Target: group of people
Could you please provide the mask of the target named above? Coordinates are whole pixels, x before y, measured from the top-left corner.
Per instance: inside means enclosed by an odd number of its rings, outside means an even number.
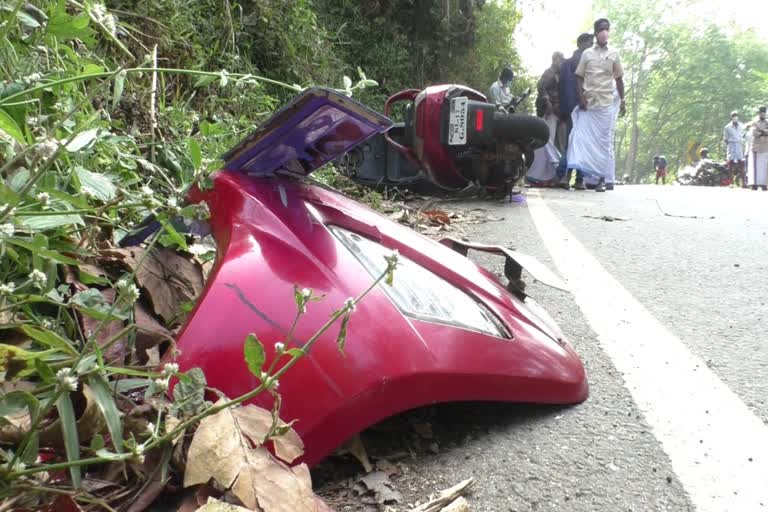
[[[614,133],[617,116],[625,114],[623,70],[618,51],[608,45],[611,24],[608,19],[599,19],[594,24],[594,34],[584,33],[577,38],[577,48],[567,60],[561,52],[555,52],[552,57],[552,64],[543,74],[537,85],[538,93],[536,104],[537,115],[545,120],[550,128],[550,140],[546,146],[536,150],[533,163],[528,174],[528,181],[533,184],[544,185],[556,184],[567,189],[571,187],[572,173],[576,173],[574,187],[578,190],[585,190],[591,183],[598,192],[612,189],[615,181]]]
[[[727,161],[733,184],[739,182],[742,187],[751,187],[753,191],[760,188],[764,191],[768,189],[768,121],[766,117],[766,107],[760,107],[755,118],[751,122],[744,124],[739,121],[739,114],[735,111],[731,113],[731,121],[723,128],[723,139],[726,145]]]

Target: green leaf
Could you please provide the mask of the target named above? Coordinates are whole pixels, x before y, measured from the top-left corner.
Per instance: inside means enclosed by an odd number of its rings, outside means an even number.
[[[38,230],[43,231],[69,225],[83,225],[85,224],[81,216],[77,214],[70,214],[63,211],[58,215],[30,216],[18,216],[17,218],[20,225],[31,230]]]
[[[196,171],[202,167],[202,152],[199,143],[193,139],[188,139],[188,147],[191,160]]]
[[[135,378],[131,379],[124,379],[117,381],[116,388],[117,392],[122,393],[128,392],[148,386],[151,381],[145,378]]]
[[[21,129],[14,119],[7,113],[4,110],[0,109],[0,130],[6,133],[18,142],[23,145],[26,143]]]
[[[93,128],[79,133],[68,140],[65,146],[68,152],[76,152],[81,150],[93,142],[98,137],[99,128]]]
[[[299,348],[291,348],[286,351],[286,353],[294,357],[302,357],[307,354],[306,353],[303,349]]]
[[[169,241],[173,244],[178,245],[182,250],[188,251],[188,247],[185,238],[168,222],[164,222],[163,220],[162,224]]]
[[[95,401],[106,421],[109,432],[114,446],[117,453],[122,453],[123,430],[121,418],[119,413],[112,393],[109,386],[104,377],[98,374],[94,374],[89,376],[87,380],[94,394]]]
[[[20,10],[16,14],[19,21],[28,28],[33,29],[39,28],[41,26],[39,22],[34,18],[28,14]]]
[[[244,345],[244,357],[249,370],[255,376],[260,379],[261,377],[262,370],[266,357],[264,349],[262,344],[255,334],[251,333],[246,337]]]
[[[51,250],[42,248],[39,246],[17,238],[7,238],[5,242],[24,248],[35,254],[44,258],[47,258],[57,262],[75,266],[79,264],[78,260],[64,255],[58,252]]]
[[[337,337],[337,348],[341,355],[344,356],[344,349],[346,340],[348,324],[351,316],[349,312],[343,315],[338,336]]]
[[[74,462],[80,458],[80,451],[78,434],[75,413],[69,392],[65,392],[60,395],[56,401],[56,407],[58,411],[61,424],[67,458],[68,462]],[[81,468],[78,466],[71,466],[70,471],[73,487],[77,489],[81,487]]]
[[[204,75],[199,78],[195,83],[193,87],[196,88],[206,86],[216,81],[220,77],[217,75]]]
[[[87,13],[82,13],[76,16],[69,15],[66,11],[66,1],[60,0],[53,8],[48,21],[46,33],[62,41],[65,41],[77,38],[90,45],[95,42],[94,36],[96,32],[89,27],[90,18]]]
[[[55,332],[45,329],[41,329],[28,325],[22,326],[22,331],[28,336],[46,346],[52,348],[59,349],[73,356],[77,356],[79,353],[70,341],[64,338]]]
[[[81,190],[87,187],[97,199],[106,202],[110,201],[115,198],[117,189],[108,176],[92,172],[80,166],[76,166],[75,171],[80,182],[81,186]]]
[[[39,447],[40,435],[39,431],[33,431],[30,435],[30,439],[24,449],[20,456],[20,461],[26,464],[30,464],[34,463],[39,455]]]
[[[125,71],[120,71],[115,78],[113,92],[112,105],[112,109],[115,110],[121,99],[123,93],[125,81],[126,73]]]
[[[37,373],[42,379],[46,383],[52,383],[57,379],[53,371],[45,362],[40,359],[35,359],[34,362]]]
[[[204,395],[205,391],[205,387],[207,383],[203,371],[199,368],[193,368],[184,373],[177,374],[179,381],[173,390],[174,401],[173,410],[180,410],[187,416],[191,416],[202,410],[205,406]]]
[[[128,317],[121,313],[116,309],[112,311],[112,306],[99,290],[91,288],[76,294],[70,302],[78,307],[80,311],[95,319],[100,320],[111,319],[124,320]]]
[[[39,401],[30,393],[25,391],[13,391],[0,396],[0,425],[8,423],[7,418],[17,414],[26,408],[31,419],[33,422],[39,412],[40,406]]]
[[[96,452],[105,448],[105,441],[102,435],[97,433],[92,437],[90,445],[90,449],[95,452]]]

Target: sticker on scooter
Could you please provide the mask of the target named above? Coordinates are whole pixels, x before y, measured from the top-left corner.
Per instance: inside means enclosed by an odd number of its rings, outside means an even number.
[[[449,121],[448,145],[464,145],[467,141],[467,123],[468,97],[458,97],[451,100],[451,104]]]

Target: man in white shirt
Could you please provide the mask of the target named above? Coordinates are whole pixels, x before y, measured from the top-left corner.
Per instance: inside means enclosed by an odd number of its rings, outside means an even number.
[[[738,112],[734,111],[731,114],[731,122],[725,125],[723,132],[723,139],[726,145],[727,157],[727,163],[731,176],[731,181],[734,185],[739,180],[742,187],[746,187],[746,179],[744,165],[745,156],[744,151],[745,128],[743,124],[739,122]]]
[[[501,73],[499,79],[490,86],[488,93],[488,100],[491,104],[506,106],[514,99],[510,91],[510,86],[514,77],[514,72],[509,68],[504,68]]]
[[[612,189],[615,175],[614,135],[617,115],[625,115],[623,70],[617,49],[607,47],[611,23],[606,19],[599,19],[593,24],[597,42],[595,46],[584,51],[575,72],[580,107],[573,111],[573,130],[570,136],[567,159],[569,168],[576,169],[588,176],[598,180],[595,191],[604,192],[607,186]]]

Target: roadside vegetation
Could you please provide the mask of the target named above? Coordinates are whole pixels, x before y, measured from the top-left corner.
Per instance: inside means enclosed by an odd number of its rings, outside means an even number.
[[[209,214],[205,205],[185,205],[184,196],[191,186],[206,187],[222,162],[215,160],[300,89],[312,85],[335,87],[378,109],[390,93],[448,79],[484,90],[504,63],[517,64],[512,35],[519,18],[514,2],[444,1],[421,2],[418,10],[410,1],[362,2],[343,0],[257,0],[241,4],[228,0],[111,1],[104,4],[87,0],[0,0],[0,395],[0,510],[143,510],[172,490],[194,485],[193,501],[225,494],[249,508],[271,511],[323,510],[311,491],[307,469],[287,467],[303,449],[294,431],[279,420],[278,378],[306,353],[301,349],[287,350],[280,340],[244,339],[244,361],[262,384],[242,397],[226,397],[206,387],[205,375],[195,369],[181,374],[171,360],[174,336],[201,290],[216,253],[212,241],[180,234],[177,222],[204,221]],[[139,247],[121,248],[116,242],[153,214],[162,228]],[[337,343],[342,351],[346,324],[360,295],[343,304],[320,332],[307,342],[306,349],[336,321],[343,327]],[[305,307],[318,298],[298,284],[283,293],[295,295],[298,322]],[[277,405],[271,412],[242,404],[260,393],[272,393]],[[214,456],[223,436],[241,447],[226,461]],[[391,280],[397,261],[394,255],[379,280]],[[177,268],[172,280],[158,279],[156,269]],[[265,368],[266,351],[277,351],[279,363]]]

